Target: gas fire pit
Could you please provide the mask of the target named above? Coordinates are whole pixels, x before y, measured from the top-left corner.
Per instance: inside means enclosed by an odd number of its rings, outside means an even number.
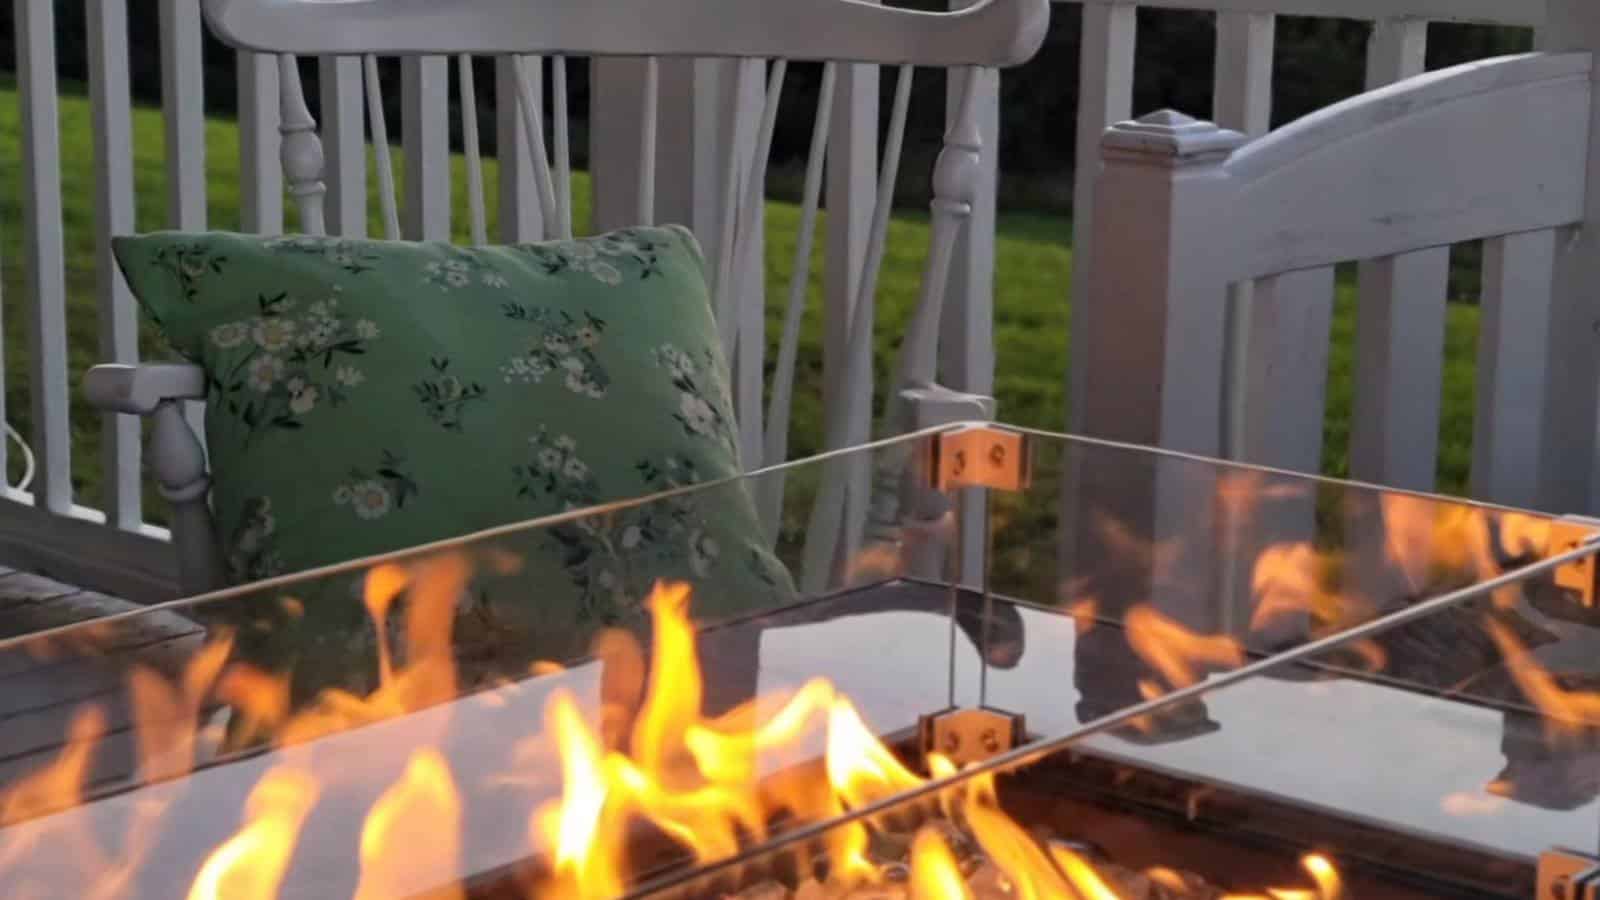
[[[1600,840],[1600,627],[1593,524],[997,426],[963,426],[931,431],[808,462],[166,606],[200,626],[195,633],[154,639],[138,613],[1,644],[0,881],[6,897],[375,898],[736,898],[740,900],[1167,900],[1590,896],[1594,851]],[[700,543],[691,578],[636,554],[606,584],[638,609],[507,623],[490,614],[509,596],[538,598],[565,577],[593,591],[584,545],[629,522],[693,522],[694,499],[733,498],[786,510],[773,544],[801,589],[775,582],[740,606],[716,595],[716,558]],[[805,526],[810,503],[839,496],[861,513],[851,533],[818,537]]]

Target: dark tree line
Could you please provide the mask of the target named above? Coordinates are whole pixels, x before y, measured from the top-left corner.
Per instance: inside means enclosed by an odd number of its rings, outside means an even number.
[[[1080,17],[1074,4],[1058,4],[1044,50],[1031,63],[1006,73],[1002,83],[1002,167],[1009,173],[1039,176],[1066,175],[1073,165]],[[1350,20],[1284,18],[1279,21],[1275,65],[1274,121],[1280,124],[1360,91],[1363,82],[1365,46],[1371,26]],[[1134,108],[1140,112],[1168,106],[1199,116],[1211,109],[1214,33],[1213,17],[1206,12],[1140,10]],[[1528,50],[1532,35],[1525,30],[1435,23],[1430,30],[1429,67],[1436,68],[1480,57]],[[158,0],[129,0],[131,87],[137,102],[160,102]],[[807,145],[820,73],[815,66],[791,66],[783,116],[774,142],[777,162],[800,160]],[[944,82],[938,74],[922,73],[916,83],[907,146],[911,157],[930,156],[936,149],[942,125]],[[59,67],[64,82],[87,80],[84,2],[56,4]],[[236,109],[234,56],[207,34],[204,54],[207,112],[226,117]],[[11,4],[2,4],[0,18],[0,67],[14,70],[15,52]],[[587,110],[588,80],[584,65],[571,66],[574,111]],[[484,112],[492,101],[492,74],[485,60],[477,79]],[[400,134],[398,90],[388,91],[390,133]],[[479,116],[485,146],[493,147],[493,116]],[[307,91],[315,114],[316,86],[314,67],[305,66]],[[582,123],[577,126],[573,150],[581,165],[584,153]],[[892,75],[885,73],[884,90],[892,90]]]

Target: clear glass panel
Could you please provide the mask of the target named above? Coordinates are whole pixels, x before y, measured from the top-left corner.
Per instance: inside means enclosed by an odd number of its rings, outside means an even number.
[[[1493,885],[1526,874],[1516,861],[1548,835],[1593,847],[1593,790],[1545,781],[1552,766],[1581,782],[1588,745],[1545,733],[1553,695],[1523,669],[1493,674],[1512,644],[1588,632],[1584,611],[1535,564],[1555,550],[1545,517],[1041,434],[1026,435],[1030,478],[1014,465],[1022,438],[958,430],[911,437],[717,484],[597,509],[0,644],[7,685],[0,767],[0,880],[54,895],[172,895],[234,858],[272,867],[262,834],[289,834],[280,896],[402,895],[452,882],[541,884],[575,820],[552,813],[567,784],[566,814],[582,807],[579,775],[603,771],[611,798],[630,797],[629,851],[609,893],[694,861],[786,859],[792,882],[795,841],[850,833],[826,823],[848,809],[887,805],[926,783],[918,727],[953,706],[1023,715],[1027,741],[1068,750],[1001,781],[1002,805],[1020,821],[1100,845],[1127,865],[1183,865],[1247,889],[1293,881],[1294,855],[1242,850],[1266,840],[1381,858],[1365,846],[1430,848],[1385,864],[1408,877]],[[685,584],[689,625],[664,605],[652,629],[645,600],[660,579]],[[1324,643],[1422,603],[1429,614],[1327,651]],[[775,510],[776,536],[742,533],[721,509]],[[1213,846],[1172,836],[1203,824],[1245,864],[1220,873]],[[835,769],[847,735],[857,764],[875,759],[872,777]],[[1483,792],[1493,780],[1530,793],[1512,799]],[[905,771],[872,754],[878,741],[902,755]],[[1503,731],[1511,766],[1496,763]]]

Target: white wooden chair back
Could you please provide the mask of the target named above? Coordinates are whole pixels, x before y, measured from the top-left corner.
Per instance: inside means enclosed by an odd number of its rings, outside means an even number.
[[[374,154],[385,238],[450,239],[450,154],[444,126],[452,60],[459,94],[471,241],[487,244],[490,234],[481,157],[474,58],[493,57],[501,150],[500,234],[517,241],[572,237],[574,227],[567,75],[571,57],[639,56],[645,60],[635,217],[637,224],[654,224],[659,60],[670,56],[735,60],[735,98],[766,94],[753,110],[736,103],[719,204],[719,234],[709,236],[711,286],[722,344],[731,365],[742,456],[748,469],[786,460],[796,363],[839,67],[860,63],[896,66],[898,73],[876,203],[850,315],[845,372],[825,414],[827,448],[863,443],[872,433],[874,301],[916,68],[964,70],[959,104],[934,176],[932,243],[916,313],[904,341],[896,389],[933,389],[940,318],[955,243],[981,188],[979,97],[997,68],[1026,61],[1041,45],[1049,14],[1048,0],[983,0],[956,12],[922,12],[848,0],[464,0],[443,4],[427,0],[204,0],[206,19],[225,44],[276,58],[280,93],[283,173],[304,233],[364,231],[362,107]],[[765,384],[766,319],[759,288],[764,277],[761,233],[767,165],[789,64],[820,63],[821,81],[803,190],[801,223],[772,383]],[[819,586],[858,543],[866,508],[867,473],[850,473],[850,488],[825,488],[811,519],[815,547],[808,547],[805,582]],[[379,61],[400,58],[408,130],[432,116],[427,138],[407,141],[405,225],[395,186]],[[180,509],[174,529],[187,590],[211,587],[219,580],[213,549],[190,546],[199,512]],[[304,97],[299,59],[321,57],[324,76],[342,79],[324,91],[324,118],[339,117],[337,133],[320,135]],[[194,504],[193,449],[180,436],[165,436],[185,461],[160,481],[175,502]],[[146,414],[115,398],[140,392],[124,384],[138,372],[103,369],[88,388],[102,406]],[[781,510],[782,483],[768,477],[758,502],[773,534]],[[326,168],[331,160],[340,175],[330,209]],[[958,399],[941,407],[975,412],[988,406]]]
[[[1103,140],[1088,298],[1090,333],[1074,339],[1090,356],[1074,427],[1090,434],[1301,471],[1320,472],[1335,263],[1362,262],[1362,277],[1390,285],[1387,291],[1364,290],[1358,317],[1350,462],[1356,479],[1427,492],[1435,488],[1450,245],[1485,240],[1471,490],[1480,499],[1565,513],[1593,511],[1598,340],[1591,294],[1600,266],[1588,220],[1595,192],[1586,190],[1591,153],[1592,53],[1503,57],[1420,76],[1319,112],[1256,141],[1168,111],[1111,128]]]
[[[1355,479],[1421,492],[1435,489],[1450,246],[1485,241],[1471,489],[1481,499],[1563,513],[1592,512],[1598,335],[1592,292],[1600,280],[1600,246],[1592,227],[1594,56],[1585,52],[1501,58],[1411,78],[1319,112],[1257,140],[1168,111],[1114,126],[1103,137],[1081,330],[1073,335],[1084,383],[1076,385],[1072,427],[1084,434],[1301,472],[1321,472],[1336,263],[1362,264],[1349,465]],[[1139,570],[1122,589],[1196,629],[1253,640],[1260,578],[1271,580],[1273,555],[1314,552],[1330,528],[1342,529],[1340,595],[1378,605],[1416,597],[1427,577],[1406,562],[1435,552],[1429,542],[1450,541],[1452,552],[1475,553],[1434,507],[1396,493],[1334,492],[1176,460],[1157,465],[1153,478],[1129,478],[1113,455],[1101,454],[1068,474],[1066,513],[1090,508],[1156,548],[1215,547],[1217,551],[1183,555],[1181,582]],[[1063,526],[1066,565],[1120,551],[1089,523]],[[1287,623],[1275,639],[1304,641],[1316,635],[1314,614]]]

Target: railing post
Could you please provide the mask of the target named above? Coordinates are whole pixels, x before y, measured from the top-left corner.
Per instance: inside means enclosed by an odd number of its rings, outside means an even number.
[[[1546,381],[1542,476],[1539,493],[1540,508],[1565,513],[1600,511],[1600,497],[1595,496],[1596,405],[1600,374],[1600,328],[1595,298],[1600,288],[1600,69],[1597,65],[1592,75],[1589,149],[1583,223],[1558,241],[1550,325],[1553,353],[1548,370],[1559,375]],[[1600,6],[1588,0],[1549,0],[1545,30],[1541,34],[1540,45],[1550,51],[1594,51],[1600,50]]]
[[[1227,289],[1231,276],[1225,223],[1234,190],[1223,165],[1245,136],[1168,110],[1111,127],[1103,139],[1091,239],[1097,254],[1083,298],[1088,332],[1074,335],[1082,374],[1077,422],[1085,435],[1215,457],[1222,448]],[[1063,581],[1098,572],[1096,590],[1112,615],[1142,597],[1192,628],[1215,632],[1225,624],[1212,597],[1222,570],[1215,558],[1216,472],[1208,465],[1178,460],[1139,463],[1123,453],[1090,448],[1069,469],[1070,491],[1064,495]],[[1148,565],[1106,569],[1111,558],[1127,555],[1129,537],[1145,548],[1169,547],[1183,555],[1184,588],[1174,592],[1159,560],[1167,553],[1147,553]]]

